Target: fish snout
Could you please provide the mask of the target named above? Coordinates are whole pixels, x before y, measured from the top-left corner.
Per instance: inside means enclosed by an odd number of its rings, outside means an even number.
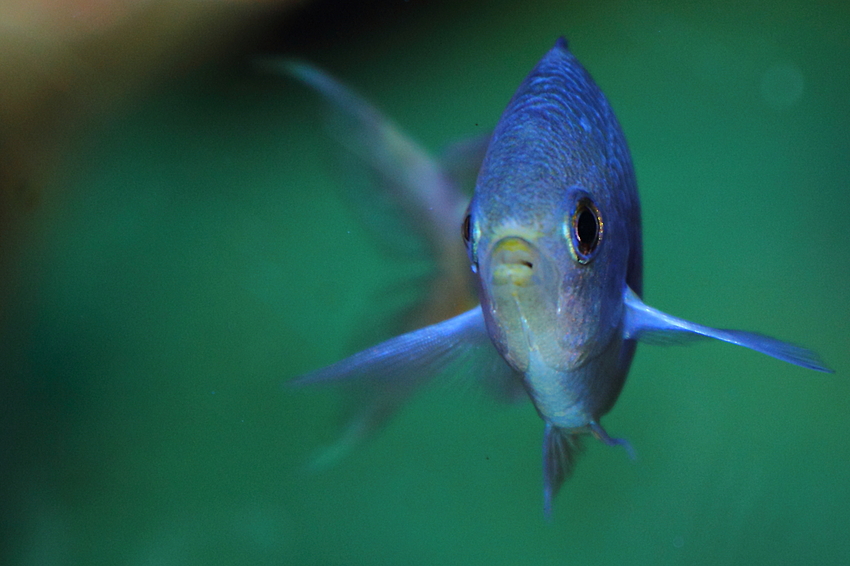
[[[490,260],[490,282],[495,285],[512,285],[521,287],[531,284],[533,276],[539,268],[540,254],[537,248],[524,238],[513,236],[503,238],[497,242],[493,248]]]

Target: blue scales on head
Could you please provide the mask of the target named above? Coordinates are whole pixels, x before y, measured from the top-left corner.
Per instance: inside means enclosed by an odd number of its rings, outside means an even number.
[[[755,333],[708,328],[663,313],[642,303],[642,255],[639,204],[633,168],[623,133],[604,95],[568,49],[565,40],[559,39],[521,84],[493,132],[461,230],[478,288],[480,306],[448,320],[402,335],[295,380],[295,384],[344,383],[359,387],[377,399],[398,389],[391,384],[406,383],[405,390],[447,371],[483,383],[506,399],[528,394],[545,425],[543,452],[545,513],[550,514],[552,498],[572,469],[581,436],[591,434],[609,444],[629,444],[608,436],[599,420],[612,408],[623,386],[638,341],[676,343],[703,336],[737,344],[810,369],[830,371],[812,351]],[[370,417],[366,408],[350,428]],[[393,406],[378,402],[371,407]]]

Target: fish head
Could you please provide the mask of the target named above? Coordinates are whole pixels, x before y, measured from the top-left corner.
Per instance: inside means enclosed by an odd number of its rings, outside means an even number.
[[[540,62],[520,86],[495,129],[462,230],[473,270],[477,275],[479,292],[489,336],[502,356],[515,369],[526,374],[534,363],[556,372],[574,372],[610,348],[612,341],[622,340],[623,294],[630,277],[639,289],[640,265],[639,217],[633,171],[623,135],[604,96],[562,42],[558,43]]]
[[[506,211],[497,206],[488,209],[487,198],[477,200],[470,212],[478,216],[476,262],[480,297],[489,334],[500,353],[515,370],[528,372],[531,352],[537,353],[545,365],[557,371],[572,371],[600,353],[619,329],[622,318],[623,277],[618,277],[625,263],[615,247],[617,233],[609,227],[607,209],[594,188],[574,185],[561,192],[560,202],[551,206],[531,207],[528,203],[512,205]]]

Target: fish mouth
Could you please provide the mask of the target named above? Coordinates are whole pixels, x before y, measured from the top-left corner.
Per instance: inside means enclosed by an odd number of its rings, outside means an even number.
[[[549,360],[557,358],[557,341],[552,341],[552,333],[557,331],[557,289],[552,286],[559,281],[552,261],[531,240],[515,235],[510,235],[498,239],[490,246],[482,264],[482,303],[489,328],[495,329],[494,342],[502,355],[516,371],[527,372],[533,357],[537,367],[551,364]]]
[[[509,285],[519,287],[523,287],[532,283],[533,277],[539,268],[540,254],[537,248],[526,239],[516,236],[504,237],[495,243],[490,256],[490,280],[493,285]]]

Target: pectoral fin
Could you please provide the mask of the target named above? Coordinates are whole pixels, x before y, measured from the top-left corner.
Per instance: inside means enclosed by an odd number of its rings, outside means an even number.
[[[388,420],[401,404],[421,386],[437,376],[451,374],[454,379],[482,385],[503,400],[514,400],[524,395],[521,378],[500,356],[489,339],[480,306],[450,319],[391,339],[336,363],[292,380],[288,384],[296,386],[321,385],[337,385],[349,388],[351,403],[342,432],[337,442],[323,450],[313,462],[314,467],[327,467],[348,452]]]
[[[632,290],[627,288],[625,296],[626,315],[625,320],[625,338],[651,343],[673,344],[686,342],[693,339],[712,338],[749,348],[786,362],[806,368],[824,372],[833,372],[821,360],[818,354],[808,349],[756,333],[737,330],[717,329],[701,325],[672,316],[646,305]]]

